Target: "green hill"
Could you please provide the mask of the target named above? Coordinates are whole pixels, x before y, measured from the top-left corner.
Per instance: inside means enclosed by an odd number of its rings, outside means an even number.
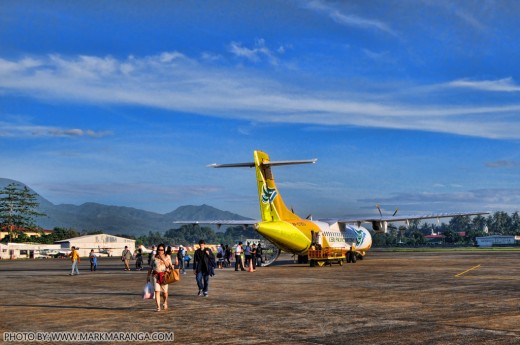
[[[51,229],[55,227],[73,228],[79,231],[101,231],[111,234],[128,234],[137,236],[157,231],[162,232],[179,226],[171,223],[175,221],[198,219],[204,220],[219,219],[229,219],[240,220],[248,218],[229,212],[220,210],[208,205],[193,206],[189,205],[179,207],[175,210],[165,214],[161,214],[128,207],[106,205],[95,203],[85,203],[81,205],[62,204],[56,205],[39,195],[27,186],[37,197],[40,204],[38,211],[48,216],[35,219],[37,225],[45,229]],[[0,189],[11,183],[15,183],[23,187],[26,184],[13,180],[0,178]]]

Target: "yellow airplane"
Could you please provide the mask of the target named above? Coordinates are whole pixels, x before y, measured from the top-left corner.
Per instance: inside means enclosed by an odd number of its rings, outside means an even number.
[[[363,258],[372,245],[372,237],[370,232],[360,224],[371,223],[374,231],[386,232],[388,222],[392,222],[451,217],[465,215],[474,215],[485,214],[489,212],[459,213],[447,213],[412,216],[381,216],[376,218],[336,219],[329,218],[316,220],[310,219],[303,219],[287,208],[276,186],[272,172],[271,167],[288,165],[316,163],[317,159],[306,160],[272,161],[266,153],[259,151],[254,151],[254,162],[227,164],[212,164],[207,166],[215,168],[248,167],[256,169],[257,187],[262,220],[211,220],[189,221],[174,221],[178,224],[188,224],[241,225],[245,226],[252,225],[265,238],[276,246],[264,266],[269,265],[277,259],[282,250],[286,252],[298,255],[298,263],[307,262],[308,251],[313,243],[318,244],[323,248],[347,249],[346,262],[353,262]]]

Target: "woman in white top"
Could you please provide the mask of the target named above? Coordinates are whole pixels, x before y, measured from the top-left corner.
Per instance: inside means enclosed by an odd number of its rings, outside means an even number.
[[[163,298],[163,309],[166,310],[168,309],[168,284],[164,284],[163,281],[164,272],[168,271],[173,269],[172,261],[170,256],[165,254],[165,248],[164,244],[159,244],[157,247],[157,253],[153,259],[149,271],[148,269],[147,280],[148,282],[151,274],[153,278],[152,282],[154,285],[156,308],[157,307],[156,311],[160,311],[161,309],[160,297],[162,292]],[[175,263],[178,266],[178,262],[176,258]]]

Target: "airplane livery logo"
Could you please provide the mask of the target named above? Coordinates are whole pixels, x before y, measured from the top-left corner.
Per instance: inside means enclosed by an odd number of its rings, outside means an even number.
[[[357,236],[356,239],[356,246],[360,246],[363,242],[366,236],[366,234],[361,230],[355,230]]]
[[[265,205],[267,203],[272,203],[277,194],[276,189],[274,188],[270,188],[268,187],[264,184],[262,188],[262,201]]]

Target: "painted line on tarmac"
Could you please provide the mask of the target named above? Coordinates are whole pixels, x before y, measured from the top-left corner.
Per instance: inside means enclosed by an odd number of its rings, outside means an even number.
[[[460,273],[455,275],[455,277],[459,277],[468,272],[479,268],[481,267],[481,264],[477,265]]]
[[[497,276],[466,276],[465,279],[479,279],[498,280],[507,280],[520,281],[520,277],[515,277]]]

